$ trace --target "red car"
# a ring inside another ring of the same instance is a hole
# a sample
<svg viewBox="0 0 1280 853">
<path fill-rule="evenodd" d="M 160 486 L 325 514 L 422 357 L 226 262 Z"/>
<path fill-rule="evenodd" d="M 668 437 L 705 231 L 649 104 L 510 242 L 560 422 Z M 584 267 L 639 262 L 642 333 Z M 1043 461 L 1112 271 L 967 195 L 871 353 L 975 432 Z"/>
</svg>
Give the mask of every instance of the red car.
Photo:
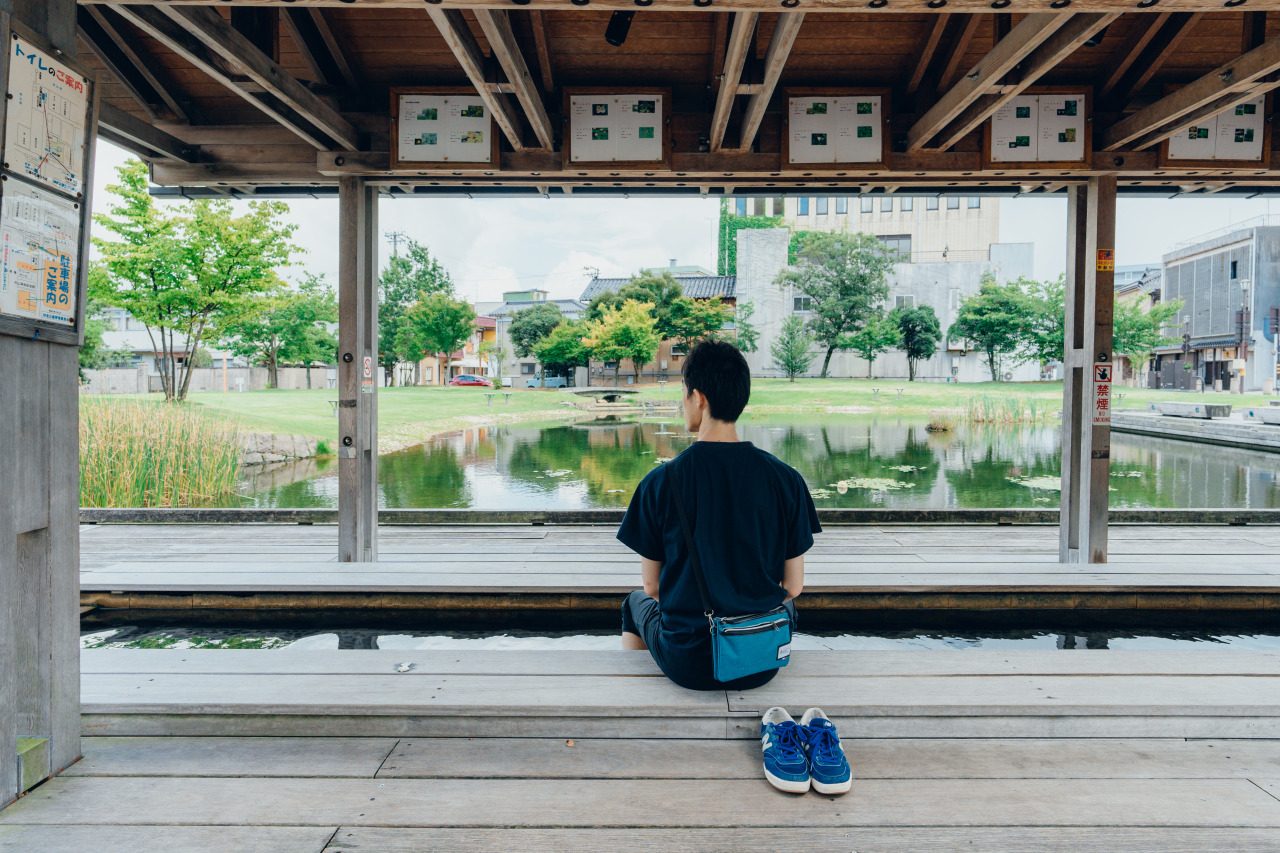
<svg viewBox="0 0 1280 853">
<path fill-rule="evenodd" d="M 450 380 L 449 385 L 456 386 L 470 386 L 493 387 L 493 383 L 486 379 L 473 375 L 461 374 Z"/>
</svg>

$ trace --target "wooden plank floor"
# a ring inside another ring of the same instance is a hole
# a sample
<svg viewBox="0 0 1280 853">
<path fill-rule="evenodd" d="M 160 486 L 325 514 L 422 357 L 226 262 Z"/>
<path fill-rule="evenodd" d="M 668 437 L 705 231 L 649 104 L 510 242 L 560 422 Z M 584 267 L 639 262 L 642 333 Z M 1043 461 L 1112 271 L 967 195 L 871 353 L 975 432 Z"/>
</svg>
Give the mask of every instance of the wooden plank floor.
<svg viewBox="0 0 1280 853">
<path fill-rule="evenodd" d="M 824 853 L 970 850 L 1159 853 L 1275 851 L 1280 822 L 1280 746 L 1272 741 L 1154 739 L 876 739 L 844 735 L 854 774 L 853 791 L 842 797 L 779 794 L 761 779 L 758 741 L 499 738 L 85 738 L 83 761 L 0 813 L 0 851 L 7 853 L 128 853 L 148 849 L 177 853 L 366 853 L 627 850 L 654 851 L 804 850 Z"/>
<path fill-rule="evenodd" d="M 613 528 L 495 527 L 469 528 L 386 526 L 380 530 L 380 562 L 373 564 L 337 564 L 335 527 L 328 525 L 87 525 L 82 528 L 82 590 L 86 592 L 347 592 L 370 591 L 417 593 L 509 592 L 617 594 L 636 587 L 638 559 L 615 540 Z M 1280 527 L 1114 525 L 1111 529 L 1111 562 L 1104 566 L 1058 564 L 1056 526 L 917 526 L 833 528 L 819 535 L 807 559 L 807 588 L 810 592 L 926 588 L 1171 589 L 1186 588 L 1280 593 Z"/>
</svg>

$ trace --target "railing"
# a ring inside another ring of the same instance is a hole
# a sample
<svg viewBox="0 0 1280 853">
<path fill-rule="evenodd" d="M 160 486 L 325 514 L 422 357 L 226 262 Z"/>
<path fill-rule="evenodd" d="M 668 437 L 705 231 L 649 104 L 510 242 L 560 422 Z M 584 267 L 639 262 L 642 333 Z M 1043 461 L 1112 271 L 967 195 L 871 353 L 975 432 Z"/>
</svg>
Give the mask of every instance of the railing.
<svg viewBox="0 0 1280 853">
<path fill-rule="evenodd" d="M 1261 227 L 1269 227 L 1280 226 L 1280 214 L 1266 214 L 1257 216 L 1221 227 L 1174 244 L 1174 249 L 1178 250 L 1221 237 L 1237 231 Z"/>
</svg>

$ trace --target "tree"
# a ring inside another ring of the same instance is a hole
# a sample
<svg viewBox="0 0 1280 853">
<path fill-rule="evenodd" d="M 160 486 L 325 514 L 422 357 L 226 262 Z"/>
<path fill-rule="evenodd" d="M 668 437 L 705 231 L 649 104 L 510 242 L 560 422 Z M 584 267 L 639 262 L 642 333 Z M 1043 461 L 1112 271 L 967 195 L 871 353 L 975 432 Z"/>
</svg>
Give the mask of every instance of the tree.
<svg viewBox="0 0 1280 853">
<path fill-rule="evenodd" d="M 977 348 L 985 353 L 993 381 L 1002 381 L 1002 363 L 1008 358 L 1016 356 L 1028 338 L 1034 308 L 1031 300 L 1017 283 L 998 284 L 992 273 L 983 273 L 978 294 L 962 298 L 958 317 L 948 330 L 948 337 L 966 339 L 975 343 Z"/>
<path fill-rule="evenodd" d="M 1029 308 L 1025 348 L 1031 358 L 1042 366 L 1054 361 L 1061 362 L 1064 358 L 1065 326 L 1065 275 L 1060 275 L 1058 279 L 1041 282 L 1019 278 L 1015 284 L 1028 296 Z"/>
<path fill-rule="evenodd" d="M 157 208 L 147 190 L 147 166 L 132 159 L 117 169 L 120 183 L 107 189 L 118 198 L 108 213 L 93 216 L 96 224 L 119 239 L 93 238 L 106 274 L 97 276 L 95 299 L 124 308 L 144 325 L 158 354 L 157 362 L 167 401 L 186 398 L 194 360 L 186 357 L 206 341 L 216 341 L 225 326 L 253 309 L 255 302 L 278 286 L 274 268 L 288 264 L 294 248 L 288 241 L 296 227 L 282 222 L 289 209 L 284 202 L 249 201 L 247 212 L 236 217 L 230 201 L 202 199 L 164 210 Z"/>
<path fill-rule="evenodd" d="M 877 356 L 898 346 L 901 340 L 901 334 L 895 321 L 882 313 L 867 320 L 861 329 L 849 336 L 847 342 L 839 348 L 852 350 L 868 361 L 868 378 L 872 377 L 873 364 Z"/>
<path fill-rule="evenodd" d="M 281 287 L 254 310 L 228 326 L 224 337 L 230 338 L 225 345 L 235 354 L 253 358 L 269 367 L 269 387 L 278 388 L 278 366 L 290 363 L 308 366 L 317 361 L 328 361 L 333 357 L 337 342 L 325 326 L 337 321 L 337 306 L 334 294 L 322 275 L 308 274 L 295 290 Z M 310 386 L 310 372 L 306 375 Z"/>
<path fill-rule="evenodd" d="M 528 357 L 534 354 L 537 344 L 565 320 L 558 306 L 550 302 L 533 303 L 530 307 L 522 309 L 514 314 L 508 332 L 516 357 Z"/>
<path fill-rule="evenodd" d="M 737 305 L 734 312 L 735 334 L 735 344 L 739 350 L 745 353 L 753 353 L 757 351 L 759 346 L 759 331 L 751 321 L 754 311 L 754 304 L 750 301 L 741 305 Z"/>
<path fill-rule="evenodd" d="M 439 356 L 444 355 L 446 359 L 465 344 L 474 332 L 476 315 L 474 309 L 465 302 L 454 300 L 449 294 L 437 292 L 423 295 L 405 311 L 398 335 L 400 339 L 396 344 L 398 351 L 405 352 L 415 363 L 430 354 L 435 356 L 439 368 Z M 438 369 L 439 384 L 443 384 L 443 370 Z"/>
<path fill-rule="evenodd" d="M 614 361 L 615 388 L 617 385 L 621 359 L 631 358 L 637 384 L 640 379 L 642 366 L 652 360 L 661 341 L 655 330 L 656 322 L 651 313 L 652 305 L 628 299 L 620 308 L 606 308 L 600 319 L 588 322 L 583 338 L 583 344 L 591 350 L 592 357 L 604 361 Z"/>
<path fill-rule="evenodd" d="M 827 377 L 831 358 L 836 350 L 846 348 L 852 336 L 877 315 L 879 305 L 888 295 L 887 277 L 896 259 L 875 236 L 859 233 L 816 235 L 804 241 L 799 250 L 800 268 L 781 272 L 775 282 L 781 286 L 792 285 L 797 292 L 809 298 L 812 314 L 807 325 L 814 338 L 826 349 L 821 375 Z"/>
<path fill-rule="evenodd" d="M 1180 342 L 1181 338 L 1164 335 L 1164 329 L 1181 311 L 1184 304 L 1182 300 L 1176 299 L 1166 302 L 1147 303 L 1143 300 L 1125 300 L 1116 302 L 1113 315 L 1113 351 L 1127 357 L 1135 374 L 1144 367 L 1157 347 L 1175 345 Z"/>
<path fill-rule="evenodd" d="M 583 342 L 583 323 L 565 319 L 536 345 L 534 353 L 545 371 L 568 379 L 575 368 L 589 366 L 591 351 Z"/>
<path fill-rule="evenodd" d="M 404 254 L 394 254 L 381 273 L 379 283 L 379 363 L 384 370 L 384 381 L 394 386 L 395 378 L 394 367 L 401 362 L 412 361 L 417 382 L 420 358 L 413 358 L 411 353 L 399 348 L 399 332 L 405 312 L 424 294 L 454 294 L 454 287 L 448 272 L 430 253 L 428 248 L 413 240 L 408 240 Z"/>
<path fill-rule="evenodd" d="M 733 316 L 733 308 L 723 303 L 719 296 L 703 300 L 696 300 L 689 297 L 682 296 L 673 301 L 671 308 L 670 321 L 674 332 L 673 337 L 681 341 L 687 350 L 697 342 L 720 337 L 723 327 Z"/>
<path fill-rule="evenodd" d="M 901 337 L 900 346 L 908 358 L 909 380 L 914 382 L 918 361 L 931 359 L 937 350 L 942 334 L 939 320 L 932 306 L 926 304 L 914 307 L 893 309 L 890 316 L 897 327 Z"/>
<path fill-rule="evenodd" d="M 84 332 L 84 340 L 79 349 L 79 376 L 82 383 L 86 380 L 85 371 L 100 369 L 106 366 L 111 354 L 105 343 L 104 334 L 106 330 L 106 323 L 100 316 L 104 306 L 91 294 L 100 289 L 93 286 L 92 279 L 105 275 L 105 270 L 100 264 L 91 266 L 88 273 L 91 282 L 86 302 Z"/>
<path fill-rule="evenodd" d="M 651 305 L 650 312 L 655 320 L 655 329 L 661 341 L 677 337 L 679 331 L 675 324 L 673 314 L 676 302 L 684 295 L 679 282 L 666 271 L 641 273 L 634 276 L 616 292 L 601 293 L 590 302 L 587 316 L 589 320 L 599 320 L 608 308 L 619 308 L 629 300 Z"/>
<path fill-rule="evenodd" d="M 814 357 L 810 350 L 814 338 L 808 331 L 804 322 L 799 316 L 791 315 L 782 323 L 780 335 L 772 345 L 771 350 L 775 367 L 794 383 L 795 376 L 808 370 Z"/>
</svg>

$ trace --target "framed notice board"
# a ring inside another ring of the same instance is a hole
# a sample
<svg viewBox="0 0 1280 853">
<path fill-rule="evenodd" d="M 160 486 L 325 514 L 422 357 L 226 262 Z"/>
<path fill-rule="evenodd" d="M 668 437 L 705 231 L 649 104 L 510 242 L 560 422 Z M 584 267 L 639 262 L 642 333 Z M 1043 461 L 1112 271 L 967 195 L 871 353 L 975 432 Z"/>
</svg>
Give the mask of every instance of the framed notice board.
<svg viewBox="0 0 1280 853">
<path fill-rule="evenodd" d="M 1004 105 L 984 123 L 983 168 L 1028 169 L 1083 169 L 1089 167 L 1092 154 L 1091 113 L 1092 92 L 1081 87 L 1031 87 Z"/>
<path fill-rule="evenodd" d="M 391 92 L 391 169 L 458 168 L 497 168 L 499 155 L 497 129 L 490 109 L 473 87 L 392 87 Z"/>
<path fill-rule="evenodd" d="M 47 41 L 15 22 L 7 35 L 7 49 L 0 66 L 7 93 L 1 143 L 3 169 L 0 173 L 0 333 L 76 345 L 83 343 L 89 224 L 89 179 L 96 114 L 96 93 L 93 82 L 79 65 L 55 51 Z"/>
<path fill-rule="evenodd" d="M 563 165 L 567 168 L 597 165 L 624 169 L 670 169 L 671 146 L 670 125 L 671 89 L 626 87 L 622 88 L 565 88 L 564 95 Z"/>
<path fill-rule="evenodd" d="M 782 140 L 784 166 L 808 167 L 825 165 L 887 168 L 890 149 L 888 124 L 890 88 L 791 88 L 784 91 L 786 110 Z"/>
<path fill-rule="evenodd" d="M 1223 112 L 1180 129 L 1160 144 L 1158 163 L 1162 168 L 1248 168 L 1270 169 L 1271 160 L 1271 123 L 1267 120 L 1272 108 L 1271 94 L 1265 94 L 1234 106 Z"/>
</svg>

